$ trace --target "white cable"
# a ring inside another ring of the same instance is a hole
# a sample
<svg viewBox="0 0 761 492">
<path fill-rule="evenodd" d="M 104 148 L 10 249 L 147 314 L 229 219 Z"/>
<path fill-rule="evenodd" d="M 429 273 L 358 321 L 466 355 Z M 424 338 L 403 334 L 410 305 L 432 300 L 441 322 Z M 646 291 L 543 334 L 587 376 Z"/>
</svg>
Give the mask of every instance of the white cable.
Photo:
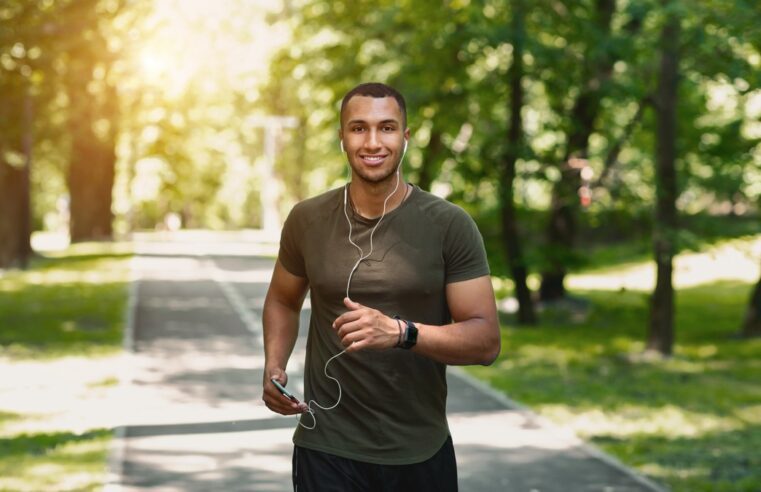
<svg viewBox="0 0 761 492">
<path fill-rule="evenodd" d="M 342 389 L 339 381 L 334 377 L 330 376 L 327 372 L 327 368 L 330 362 L 345 353 L 346 349 L 330 358 L 326 363 L 324 369 L 324 373 L 327 378 L 335 381 L 338 388 L 338 397 L 335 403 L 329 407 L 324 407 L 317 402 L 316 400 L 312 399 L 308 402 L 307 409 L 304 413 L 309 413 L 312 418 L 313 422 L 312 426 L 308 426 L 301 422 L 301 418 L 303 415 L 299 417 L 299 425 L 307 429 L 311 430 L 315 428 L 317 423 L 312 406 L 312 404 L 323 410 L 332 410 L 339 404 L 342 396 Z"/>
<path fill-rule="evenodd" d="M 370 251 L 365 255 L 363 249 L 353 241 L 352 236 L 353 229 L 351 220 L 348 215 L 347 208 L 348 182 L 344 188 L 344 212 L 349 228 L 349 233 L 348 237 L 349 241 L 359 251 L 359 258 L 352 268 L 347 280 L 346 297 L 350 298 L 349 292 L 351 282 L 353 275 L 361 262 L 370 257 L 374 249 L 373 242 L 373 237 L 375 232 L 386 214 L 387 202 L 398 190 L 400 182 L 400 175 L 399 170 L 407 149 L 407 142 L 405 139 L 404 149 L 396 170 L 396 184 L 394 188 L 384 201 L 382 213 L 378 221 L 371 231 L 370 236 Z M 313 422 L 312 426 L 308 426 L 301 422 L 301 418 L 304 414 L 299 417 L 298 421 L 301 426 L 310 430 L 316 428 L 317 423 L 312 404 L 318 408 L 325 410 L 331 410 L 337 407 L 341 400 L 342 396 L 342 388 L 340 383 L 337 378 L 330 376 L 327 371 L 328 365 L 335 359 L 346 353 L 346 348 L 344 350 L 330 358 L 326 363 L 324 367 L 324 373 L 327 378 L 335 381 L 338 388 L 338 397 L 336 401 L 332 406 L 326 407 L 322 406 L 315 399 L 310 399 L 307 405 L 307 410 L 303 413 L 308 413 L 312 418 Z M 341 149 L 343 153 L 343 143 L 341 140 Z"/>
<path fill-rule="evenodd" d="M 354 242 L 352 238 L 352 224 L 347 212 L 346 199 L 344 203 L 344 213 L 349 226 L 349 234 L 348 238 L 350 243 L 359 251 L 359 258 L 351 270 L 348 278 L 346 290 L 346 297 L 350 299 L 349 291 L 352 277 L 361 262 L 370 257 L 374 249 L 373 242 L 373 237 L 376 230 L 385 216 L 386 212 L 387 202 L 397 191 L 400 183 L 400 178 L 399 167 L 397 167 L 396 175 L 397 177 L 396 184 L 392 192 L 388 195 L 384 201 L 382 215 L 371 231 L 370 238 L 370 251 L 365 256 L 363 249 Z M 345 194 L 347 193 L 348 183 L 345 187 Z"/>
</svg>

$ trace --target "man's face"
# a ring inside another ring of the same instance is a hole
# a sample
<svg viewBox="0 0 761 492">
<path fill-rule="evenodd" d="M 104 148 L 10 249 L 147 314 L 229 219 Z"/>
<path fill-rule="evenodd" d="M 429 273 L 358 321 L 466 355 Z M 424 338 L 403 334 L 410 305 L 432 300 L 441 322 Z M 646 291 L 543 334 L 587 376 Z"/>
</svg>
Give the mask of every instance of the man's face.
<svg viewBox="0 0 761 492">
<path fill-rule="evenodd" d="M 401 111 L 397 102 L 393 97 L 376 98 L 367 96 L 354 96 L 345 105 L 339 133 L 354 176 L 371 183 L 379 183 L 390 178 L 394 174 L 403 155 L 404 142 L 409 136 L 409 130 L 404 128 Z"/>
</svg>

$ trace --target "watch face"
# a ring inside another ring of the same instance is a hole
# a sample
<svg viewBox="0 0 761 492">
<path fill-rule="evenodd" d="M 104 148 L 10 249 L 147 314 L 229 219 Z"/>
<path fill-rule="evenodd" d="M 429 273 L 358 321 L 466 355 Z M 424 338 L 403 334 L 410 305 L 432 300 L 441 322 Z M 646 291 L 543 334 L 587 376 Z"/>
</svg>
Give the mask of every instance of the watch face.
<svg viewBox="0 0 761 492">
<path fill-rule="evenodd" d="M 403 347 L 407 349 L 411 348 L 416 344 L 418 335 L 418 331 L 417 327 L 413 323 L 409 321 L 405 321 L 407 326 L 404 335 L 404 340 Z"/>
</svg>

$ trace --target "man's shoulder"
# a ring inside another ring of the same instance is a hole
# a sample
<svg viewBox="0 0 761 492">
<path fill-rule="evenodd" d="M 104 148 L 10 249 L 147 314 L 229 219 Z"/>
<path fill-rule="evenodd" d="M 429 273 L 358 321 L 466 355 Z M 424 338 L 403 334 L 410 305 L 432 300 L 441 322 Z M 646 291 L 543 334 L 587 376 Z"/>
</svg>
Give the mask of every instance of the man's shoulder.
<svg viewBox="0 0 761 492">
<path fill-rule="evenodd" d="M 472 220 L 469 214 L 458 205 L 427 191 L 417 188 L 416 190 L 417 196 L 415 201 L 417 208 L 431 220 L 440 224 L 447 224 L 454 220 Z"/>
<path fill-rule="evenodd" d="M 297 203 L 292 209 L 291 214 L 295 216 L 302 216 L 312 218 L 326 212 L 331 212 L 341 204 L 341 194 L 344 187 L 339 187 L 309 198 L 303 200 Z"/>
</svg>

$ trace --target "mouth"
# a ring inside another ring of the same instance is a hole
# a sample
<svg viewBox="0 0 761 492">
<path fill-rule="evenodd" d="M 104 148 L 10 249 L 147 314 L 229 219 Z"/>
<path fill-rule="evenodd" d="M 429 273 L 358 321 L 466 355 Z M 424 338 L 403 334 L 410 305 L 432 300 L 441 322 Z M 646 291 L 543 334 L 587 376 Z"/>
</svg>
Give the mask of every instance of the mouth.
<svg viewBox="0 0 761 492">
<path fill-rule="evenodd" d="M 377 166 L 383 163 L 388 155 L 389 154 L 383 154 L 379 155 L 360 155 L 360 159 L 364 162 L 363 163 L 369 166 Z"/>
</svg>

